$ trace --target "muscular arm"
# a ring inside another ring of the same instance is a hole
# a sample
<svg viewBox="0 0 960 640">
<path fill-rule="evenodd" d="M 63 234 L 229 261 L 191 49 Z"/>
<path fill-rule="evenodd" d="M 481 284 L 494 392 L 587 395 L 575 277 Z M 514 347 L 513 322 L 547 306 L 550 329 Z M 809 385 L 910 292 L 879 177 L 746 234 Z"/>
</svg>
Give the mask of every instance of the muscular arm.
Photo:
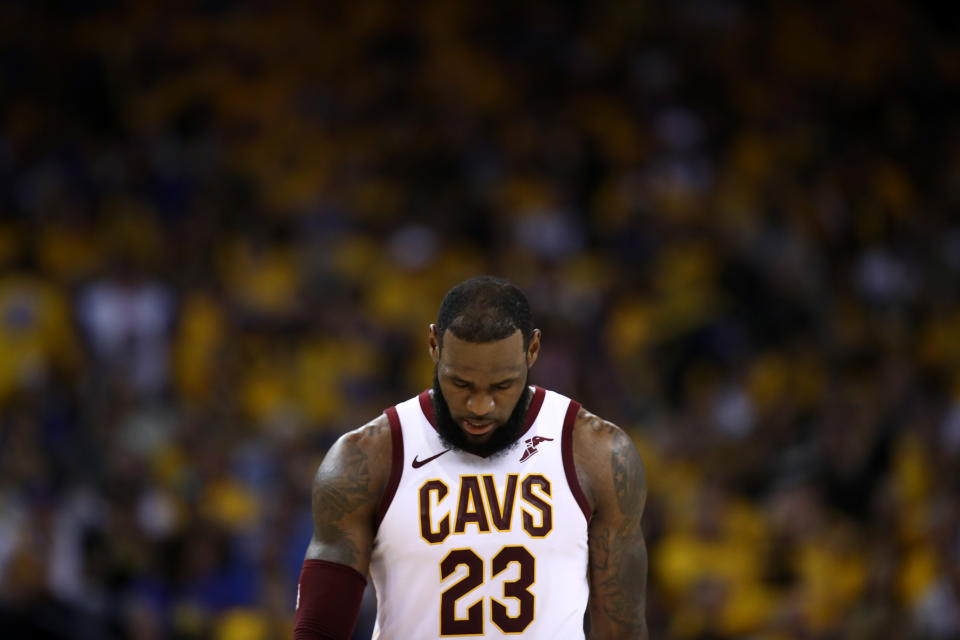
<svg viewBox="0 0 960 640">
<path fill-rule="evenodd" d="M 589 563 L 590 597 L 588 606 L 590 626 L 589 640 L 648 640 L 645 611 L 647 567 L 647 552 L 641 528 L 641 520 L 647 493 L 645 474 L 639 454 L 630 437 L 618 427 L 581 409 L 574 431 L 574 450 L 579 479 L 591 503 L 593 513 L 589 529 Z"/>
<path fill-rule="evenodd" d="M 375 513 L 390 472 L 391 444 L 389 424 L 384 414 L 373 421 L 340 437 L 324 458 L 315 475 L 312 492 L 314 531 L 306 553 L 306 559 L 316 559 L 348 565 L 364 576 L 368 569 L 373 539 Z"/>
</svg>

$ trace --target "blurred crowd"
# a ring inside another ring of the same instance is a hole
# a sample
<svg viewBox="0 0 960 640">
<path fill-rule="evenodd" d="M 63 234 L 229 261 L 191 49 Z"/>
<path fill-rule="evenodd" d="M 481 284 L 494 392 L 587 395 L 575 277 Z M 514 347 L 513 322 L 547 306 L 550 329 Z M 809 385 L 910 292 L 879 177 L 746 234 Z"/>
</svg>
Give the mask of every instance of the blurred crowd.
<svg viewBox="0 0 960 640">
<path fill-rule="evenodd" d="M 424 338 L 444 291 L 465 277 L 486 272 L 508 277 L 528 292 L 545 345 L 531 381 L 574 397 L 634 435 L 648 469 L 649 635 L 660 640 L 948 639 L 960 637 L 960 473 L 960 350 L 960 45 L 955 17 L 936 3 L 703 0 L 580 2 L 146 2 L 20 0 L 0 7 L 0 628 L 4 637 L 85 640 L 270 640 L 290 637 L 297 577 L 310 531 L 310 483 L 317 464 L 336 437 L 428 386 L 433 373 Z M 369 632 L 369 597 L 357 637 Z"/>
</svg>

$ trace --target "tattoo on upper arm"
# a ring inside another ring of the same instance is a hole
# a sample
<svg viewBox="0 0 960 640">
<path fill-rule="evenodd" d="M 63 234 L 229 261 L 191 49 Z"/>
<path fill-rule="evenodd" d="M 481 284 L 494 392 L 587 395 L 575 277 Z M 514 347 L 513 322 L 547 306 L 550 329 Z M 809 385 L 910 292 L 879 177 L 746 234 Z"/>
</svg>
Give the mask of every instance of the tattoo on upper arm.
<svg viewBox="0 0 960 640">
<path fill-rule="evenodd" d="M 621 514 L 625 516 L 637 516 L 637 525 L 639 528 L 639 520 L 644 504 L 646 487 L 644 473 L 641 460 L 635 446 L 626 435 L 622 434 L 617 440 L 611 453 L 611 469 Z"/>
<path fill-rule="evenodd" d="M 359 551 L 343 526 L 342 519 L 370 502 L 370 471 L 367 453 L 360 447 L 350 443 L 343 446 L 335 459 L 325 460 L 318 471 L 313 490 L 312 501 L 315 531 L 314 538 L 319 542 L 336 546 L 344 562 L 356 562 Z"/>
<path fill-rule="evenodd" d="M 591 574 L 592 610 L 604 614 L 608 621 L 618 626 L 624 637 L 646 638 L 645 607 L 647 564 L 647 552 L 642 533 L 641 522 L 646 492 L 646 485 L 642 462 L 635 446 L 627 435 L 609 423 L 599 420 L 614 431 L 610 461 L 611 482 L 616 496 L 616 503 L 607 505 L 607 509 L 616 509 L 618 513 L 607 514 L 602 523 L 592 529 L 589 541 L 592 569 Z"/>
</svg>

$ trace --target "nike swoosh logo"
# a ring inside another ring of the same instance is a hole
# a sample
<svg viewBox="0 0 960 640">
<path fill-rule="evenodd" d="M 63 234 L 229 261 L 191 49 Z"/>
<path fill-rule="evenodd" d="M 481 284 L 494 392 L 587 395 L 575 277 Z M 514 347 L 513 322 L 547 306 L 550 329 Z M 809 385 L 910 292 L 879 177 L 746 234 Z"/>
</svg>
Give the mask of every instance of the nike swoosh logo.
<svg viewBox="0 0 960 640">
<path fill-rule="evenodd" d="M 451 449 L 446 449 L 437 454 L 422 460 L 418 460 L 416 455 L 412 462 L 412 468 L 419 468 L 437 458 L 448 452 Z"/>
</svg>

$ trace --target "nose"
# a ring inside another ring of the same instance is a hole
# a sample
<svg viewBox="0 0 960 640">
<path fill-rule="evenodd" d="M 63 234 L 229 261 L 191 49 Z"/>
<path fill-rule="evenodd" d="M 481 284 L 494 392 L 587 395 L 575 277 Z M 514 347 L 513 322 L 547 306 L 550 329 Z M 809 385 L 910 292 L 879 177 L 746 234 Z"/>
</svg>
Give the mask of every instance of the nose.
<svg viewBox="0 0 960 640">
<path fill-rule="evenodd" d="M 475 416 L 484 416 L 494 411 L 495 403 L 492 394 L 486 392 L 478 391 L 469 395 L 467 399 L 466 406 L 467 410 Z"/>
</svg>

